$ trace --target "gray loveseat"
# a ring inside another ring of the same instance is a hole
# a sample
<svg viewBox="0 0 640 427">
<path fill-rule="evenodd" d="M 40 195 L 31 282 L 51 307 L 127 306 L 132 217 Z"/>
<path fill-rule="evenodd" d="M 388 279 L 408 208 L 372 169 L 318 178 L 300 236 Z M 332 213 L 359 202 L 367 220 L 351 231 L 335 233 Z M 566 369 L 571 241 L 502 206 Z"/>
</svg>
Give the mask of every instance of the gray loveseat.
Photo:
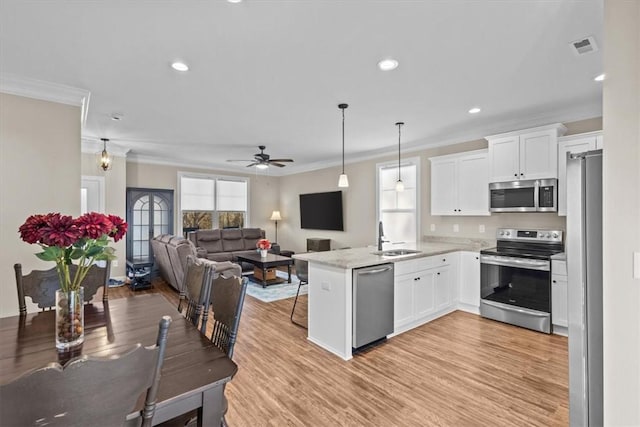
<svg viewBox="0 0 640 427">
<path fill-rule="evenodd" d="M 197 256 L 196 248 L 193 243 L 183 237 L 167 234 L 162 234 L 152 239 L 151 243 L 154 254 L 155 264 L 164 280 L 177 290 L 181 290 L 184 278 L 188 254 L 189 255 Z M 216 272 L 226 276 L 231 275 L 240 276 L 242 272 L 240 267 L 236 264 L 229 262 L 216 262 Z"/>
</svg>

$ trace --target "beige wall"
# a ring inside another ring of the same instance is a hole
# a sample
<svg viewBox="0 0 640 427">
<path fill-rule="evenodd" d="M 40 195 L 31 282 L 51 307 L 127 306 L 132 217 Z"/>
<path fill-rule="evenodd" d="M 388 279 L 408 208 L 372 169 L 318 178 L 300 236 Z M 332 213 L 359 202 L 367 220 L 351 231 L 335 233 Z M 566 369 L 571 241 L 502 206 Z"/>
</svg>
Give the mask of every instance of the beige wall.
<svg viewBox="0 0 640 427">
<path fill-rule="evenodd" d="M 97 155 L 84 153 L 81 157 L 81 174 L 91 176 L 102 176 L 105 180 L 105 213 L 116 215 L 126 219 L 126 200 L 125 196 L 126 184 L 126 160 L 124 157 L 112 156 L 112 168 L 106 172 L 99 168 L 97 162 Z M 112 264 L 111 277 L 120 277 L 125 276 L 126 262 L 126 238 L 118 242 L 113 242 L 109 244 L 116 249 L 117 260 Z"/>
<path fill-rule="evenodd" d="M 299 206 L 298 197 L 299 193 L 307 193 L 338 190 L 336 182 L 341 169 L 337 167 L 282 177 L 280 183 L 281 213 L 285 219 L 280 226 L 280 242 L 282 246 L 297 252 L 306 251 L 306 238 L 313 237 L 331 238 L 332 248 L 365 246 L 375 244 L 377 238 L 375 181 L 376 177 L 376 164 L 396 159 L 393 155 L 346 165 L 345 170 L 349 177 L 350 188 L 344 189 L 344 216 L 345 232 L 305 230 L 300 229 Z M 422 235 L 472 237 L 490 239 L 494 239 L 496 227 L 533 227 L 565 229 L 565 218 L 552 213 L 521 214 L 517 213 L 500 213 L 482 217 L 466 217 L 430 216 L 430 157 L 487 148 L 487 141 L 483 139 L 413 152 L 403 152 L 403 158 L 420 156 L 421 193 L 420 222 Z M 566 124 L 569 134 L 581 133 L 602 129 L 602 118 L 595 118 Z M 479 232 L 479 225 L 485 225 L 485 233 Z M 453 232 L 453 225 L 458 225 L 459 232 Z M 429 231 L 432 223 L 435 227 L 435 231 Z"/>
<path fill-rule="evenodd" d="M 632 252 L 640 252 L 640 3 L 636 0 L 605 0 L 604 69 L 607 75 L 604 84 L 604 130 L 605 148 L 603 156 L 603 182 L 604 286 L 603 290 L 604 328 L 604 424 L 612 426 L 640 426 L 640 279 L 633 279 L 632 264 Z"/>
<path fill-rule="evenodd" d="M 249 205 L 249 226 L 262 228 L 266 230 L 267 235 L 272 241 L 274 237 L 274 223 L 268 219 L 272 211 L 278 209 L 279 203 L 279 178 L 265 175 L 252 175 L 234 174 L 229 172 L 203 169 L 153 164 L 128 162 L 126 170 L 126 187 L 132 187 L 170 189 L 174 190 L 174 212 L 178 212 L 177 206 L 178 172 L 190 172 L 229 176 L 241 176 L 249 178 L 249 192 L 250 196 Z M 176 216 L 173 230 L 177 232 L 180 219 Z M 280 236 L 280 222 L 279 224 L 279 238 Z"/>
<path fill-rule="evenodd" d="M 0 93 L 0 239 L 1 243 L 0 264 L 0 317 L 18 314 L 18 307 L 13 264 L 19 262 L 26 273 L 34 269 L 48 269 L 54 267 L 53 263 L 40 261 L 33 255 L 40 250 L 37 245 L 30 245 L 21 241 L 17 232 L 19 226 L 32 214 L 55 212 L 76 216 L 80 210 L 80 108 L 76 107 Z M 28 310 L 33 310 L 35 306 L 30 306 Z"/>
</svg>

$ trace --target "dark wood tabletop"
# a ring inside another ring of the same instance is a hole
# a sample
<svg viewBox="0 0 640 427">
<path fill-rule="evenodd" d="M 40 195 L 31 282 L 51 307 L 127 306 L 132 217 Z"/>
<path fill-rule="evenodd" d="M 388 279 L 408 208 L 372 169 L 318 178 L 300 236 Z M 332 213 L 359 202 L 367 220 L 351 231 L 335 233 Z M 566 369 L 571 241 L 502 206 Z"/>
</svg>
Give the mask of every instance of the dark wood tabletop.
<svg viewBox="0 0 640 427">
<path fill-rule="evenodd" d="M 163 315 L 169 315 L 173 320 L 170 327 L 158 395 L 154 425 L 198 408 L 203 425 L 213 425 L 219 422 L 222 412 L 223 385 L 235 375 L 238 366 L 217 348 L 177 311 L 176 307 L 159 294 L 146 294 L 132 297 L 85 305 L 85 340 L 80 350 L 73 353 L 59 353 L 55 346 L 55 311 L 48 311 L 19 316 L 0 318 L 0 384 L 7 383 L 29 371 L 56 361 L 64 363 L 73 356 L 86 355 L 97 357 L 107 357 L 128 351 L 136 344 L 155 345 L 158 329 L 158 322 Z M 142 409 L 144 394 L 138 402 L 137 410 Z"/>
<path fill-rule="evenodd" d="M 288 257 L 283 256 L 270 253 L 268 253 L 266 257 L 262 258 L 259 253 L 256 253 L 237 255 L 237 259 L 240 261 L 244 261 L 260 267 L 266 267 L 266 268 L 293 264 L 293 259 Z"/>
</svg>

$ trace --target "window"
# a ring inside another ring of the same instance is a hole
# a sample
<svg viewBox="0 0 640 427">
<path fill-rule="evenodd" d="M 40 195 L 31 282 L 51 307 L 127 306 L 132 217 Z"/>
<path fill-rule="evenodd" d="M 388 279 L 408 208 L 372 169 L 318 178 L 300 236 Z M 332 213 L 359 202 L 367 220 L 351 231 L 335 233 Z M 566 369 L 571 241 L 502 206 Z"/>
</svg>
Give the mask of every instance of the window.
<svg viewBox="0 0 640 427">
<path fill-rule="evenodd" d="M 418 241 L 420 196 L 419 187 L 419 158 L 410 158 L 403 161 L 401 165 L 401 177 L 406 189 L 402 192 L 396 192 L 395 187 L 398 177 L 398 166 L 396 161 L 377 165 L 377 192 L 378 220 L 383 222 L 385 236 L 387 241 L 396 242 L 414 243 Z"/>
<path fill-rule="evenodd" d="M 248 180 L 244 178 L 228 177 L 179 173 L 180 188 L 179 192 L 183 231 L 191 231 L 197 229 L 232 228 L 245 227 L 248 223 Z"/>
</svg>

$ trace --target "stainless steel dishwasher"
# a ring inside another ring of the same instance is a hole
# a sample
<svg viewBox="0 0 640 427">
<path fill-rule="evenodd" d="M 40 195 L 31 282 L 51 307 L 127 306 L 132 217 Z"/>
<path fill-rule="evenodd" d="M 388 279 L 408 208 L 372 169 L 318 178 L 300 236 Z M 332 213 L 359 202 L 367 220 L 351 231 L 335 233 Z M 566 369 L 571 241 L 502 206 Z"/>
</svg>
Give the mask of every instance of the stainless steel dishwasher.
<svg viewBox="0 0 640 427">
<path fill-rule="evenodd" d="M 375 342 L 384 339 L 393 332 L 394 326 L 394 268 L 392 263 L 353 269 L 353 312 L 352 347 L 356 350 Z"/>
</svg>

